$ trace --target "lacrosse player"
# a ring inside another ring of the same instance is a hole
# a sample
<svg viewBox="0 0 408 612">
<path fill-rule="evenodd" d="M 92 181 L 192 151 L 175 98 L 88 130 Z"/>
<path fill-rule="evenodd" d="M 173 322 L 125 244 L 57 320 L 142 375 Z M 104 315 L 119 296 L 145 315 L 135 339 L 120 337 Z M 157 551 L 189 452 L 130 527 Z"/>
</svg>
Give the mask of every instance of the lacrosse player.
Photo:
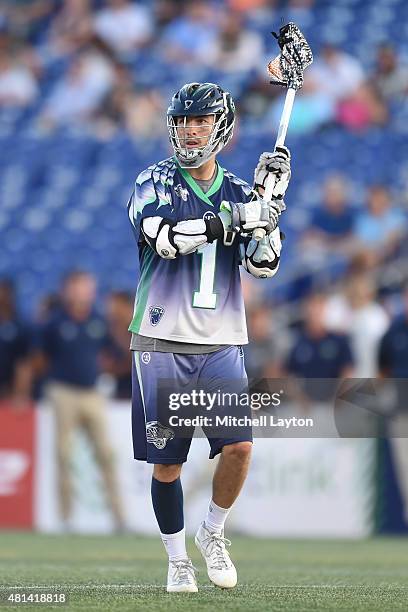
<svg viewBox="0 0 408 612">
<path fill-rule="evenodd" d="M 167 112 L 167 123 L 174 156 L 149 167 L 138 176 L 127 208 L 138 245 L 140 264 L 140 279 L 136 296 L 134 316 L 129 329 L 132 333 L 133 373 L 132 429 L 135 459 L 154 464 L 151 491 L 153 506 L 169 561 L 167 592 L 197 592 L 194 568 L 186 551 L 183 509 L 183 495 L 180 477 L 182 465 L 187 459 L 191 439 L 177 438 L 172 430 L 157 419 L 156 390 L 158 378 L 170 378 L 177 382 L 188 380 L 215 379 L 222 390 L 223 375 L 246 381 L 242 345 L 248 342 L 239 268 L 240 263 L 256 278 L 270 278 L 278 271 L 281 246 L 278 218 L 284 207 L 283 199 L 290 177 L 290 152 L 282 146 L 278 152 L 262 154 L 256 170 L 254 188 L 219 165 L 215 156 L 232 138 L 236 109 L 230 94 L 213 83 L 191 83 L 183 86 L 173 97 Z M 210 458 L 220 455 L 213 479 L 213 490 L 207 514 L 197 531 L 195 542 L 206 562 L 209 579 L 222 588 L 233 588 L 237 582 L 237 572 L 225 547 L 231 543 L 224 537 L 224 523 L 247 475 L 252 444 L 251 429 L 243 429 L 228 438 L 209 438 Z M 260 198 L 266 179 L 272 172 L 275 183 L 272 200 L 267 204 Z M 262 227 L 267 233 L 260 241 L 251 240 L 251 232 Z"/>
</svg>

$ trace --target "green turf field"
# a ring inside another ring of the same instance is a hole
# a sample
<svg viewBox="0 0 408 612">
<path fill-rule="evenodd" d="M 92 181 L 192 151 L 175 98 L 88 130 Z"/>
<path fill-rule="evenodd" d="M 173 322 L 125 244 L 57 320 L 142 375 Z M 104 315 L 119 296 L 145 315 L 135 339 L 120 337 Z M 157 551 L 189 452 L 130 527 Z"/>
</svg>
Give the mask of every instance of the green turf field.
<svg viewBox="0 0 408 612">
<path fill-rule="evenodd" d="M 372 612 L 379 611 L 408 610 L 408 541 L 403 539 L 374 539 L 365 542 L 261 540 L 237 536 L 233 537 L 231 555 L 237 566 L 239 577 L 239 586 L 231 591 L 224 591 L 212 586 L 208 581 L 203 563 L 190 540 L 189 547 L 194 562 L 199 569 L 199 593 L 170 595 L 165 592 L 164 585 L 167 566 L 161 543 L 154 538 L 142 538 L 131 535 L 99 537 L 69 535 L 55 536 L 0 532 L 0 585 L 4 595 L 4 586 L 40 587 L 49 591 L 63 591 L 69 594 L 69 605 L 59 609 L 71 609 L 114 611 L 192 611 L 199 610 L 215 612 L 219 610 L 240 611 L 264 610 L 293 611 L 363 610 Z M 33 609 L 57 609 L 58 605 L 2 605 L 0 610 Z"/>
</svg>

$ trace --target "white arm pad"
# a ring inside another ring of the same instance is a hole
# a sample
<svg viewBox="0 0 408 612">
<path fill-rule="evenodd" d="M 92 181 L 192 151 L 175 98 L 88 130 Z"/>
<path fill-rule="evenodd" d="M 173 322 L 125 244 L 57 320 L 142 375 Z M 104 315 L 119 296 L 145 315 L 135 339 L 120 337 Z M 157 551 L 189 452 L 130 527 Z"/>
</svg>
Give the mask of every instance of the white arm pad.
<svg viewBox="0 0 408 612">
<path fill-rule="evenodd" d="M 275 275 L 279 267 L 280 255 L 282 246 L 279 227 L 275 229 L 258 242 L 253 239 L 247 244 L 246 249 L 243 244 L 244 250 L 242 258 L 242 263 L 245 269 L 253 276 L 259 278 L 270 278 Z"/>
<path fill-rule="evenodd" d="M 195 252 L 199 246 L 207 243 L 206 224 L 203 219 L 197 219 L 181 221 L 175 224 L 161 217 L 160 216 L 143 218 L 142 225 L 142 230 L 145 237 L 150 246 L 156 251 L 159 256 L 165 259 L 174 259 L 179 255 L 186 255 Z"/>
<path fill-rule="evenodd" d="M 174 241 L 178 248 L 180 254 L 183 255 L 189 254 L 195 252 L 199 246 L 207 243 L 206 226 L 204 219 L 195 219 L 193 220 L 187 220 L 178 222 L 173 228 Z"/>
</svg>

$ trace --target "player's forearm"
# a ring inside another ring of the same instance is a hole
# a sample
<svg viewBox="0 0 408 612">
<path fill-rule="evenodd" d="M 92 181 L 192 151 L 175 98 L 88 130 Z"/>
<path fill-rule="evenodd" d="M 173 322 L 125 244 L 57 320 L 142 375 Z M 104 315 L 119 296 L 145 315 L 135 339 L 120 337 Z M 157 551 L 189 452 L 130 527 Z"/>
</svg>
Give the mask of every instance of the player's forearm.
<svg viewBox="0 0 408 612">
<path fill-rule="evenodd" d="M 218 215 L 209 219 L 191 219 L 175 222 L 171 220 L 157 216 L 145 218 L 142 222 L 142 231 L 145 238 L 150 247 L 161 257 L 165 259 L 173 259 L 196 252 L 199 247 L 206 244 L 211 243 L 218 239 L 223 241 L 226 246 L 232 245 L 236 233 L 226 226 L 221 217 Z"/>
</svg>

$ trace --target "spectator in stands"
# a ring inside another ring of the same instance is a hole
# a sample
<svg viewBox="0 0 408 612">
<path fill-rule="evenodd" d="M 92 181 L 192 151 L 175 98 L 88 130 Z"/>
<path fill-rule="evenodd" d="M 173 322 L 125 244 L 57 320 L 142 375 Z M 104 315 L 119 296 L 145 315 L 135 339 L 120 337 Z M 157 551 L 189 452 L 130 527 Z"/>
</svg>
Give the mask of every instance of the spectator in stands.
<svg viewBox="0 0 408 612">
<path fill-rule="evenodd" d="M 344 99 L 338 102 L 336 113 L 337 123 L 352 131 L 363 131 L 375 125 L 384 125 L 388 119 L 388 115 L 387 108 L 378 95 L 375 89 L 368 83 L 362 83 L 349 95 Z"/>
<path fill-rule="evenodd" d="M 131 382 L 131 365 L 130 338 L 128 327 L 133 315 L 134 298 L 126 292 L 119 291 L 113 293 L 108 296 L 107 307 L 107 318 L 109 338 L 107 345 L 104 349 L 102 357 L 102 369 L 113 377 L 115 384 L 114 399 L 131 399 L 132 395 Z"/>
<path fill-rule="evenodd" d="M 179 17 L 182 12 L 183 8 L 183 4 L 176 0 L 155 0 L 153 8 L 154 12 L 155 30 L 155 34 L 159 33 L 160 34 L 163 28 L 165 28 L 170 22 Z"/>
<path fill-rule="evenodd" d="M 153 21 L 151 13 L 146 7 L 137 3 L 126 0 L 106 0 L 106 6 L 96 14 L 94 21 L 94 31 L 114 52 L 120 55 L 125 55 L 130 54 L 142 46 L 147 44 L 153 33 Z"/>
<path fill-rule="evenodd" d="M 50 43 L 53 53 L 58 56 L 73 53 L 78 50 L 91 40 L 93 33 L 93 28 L 91 6 L 90 0 L 64 0 L 59 12 L 52 22 L 50 33 Z"/>
<path fill-rule="evenodd" d="M 263 8 L 267 5 L 268 6 L 273 6 L 277 0 L 227 0 L 227 3 L 230 8 L 235 11 L 239 11 L 244 13 L 247 12 L 252 12 Z"/>
<path fill-rule="evenodd" d="M 378 51 L 376 68 L 371 78 L 372 84 L 378 91 L 384 100 L 389 103 L 401 101 L 406 102 L 406 96 L 408 92 L 408 67 L 401 65 L 394 48 L 390 44 L 380 45 Z"/>
<path fill-rule="evenodd" d="M 353 273 L 345 281 L 342 292 L 331 295 L 328 299 L 325 314 L 325 322 L 329 330 L 339 333 L 349 334 L 353 353 L 355 360 L 355 367 L 354 376 L 358 378 L 374 378 L 377 374 L 377 355 L 379 342 L 389 325 L 388 315 L 385 310 L 375 299 L 376 291 L 374 279 L 365 273 Z"/>
<path fill-rule="evenodd" d="M 354 233 L 358 244 L 357 249 L 360 255 L 365 261 L 367 266 L 373 266 L 382 262 L 387 259 L 395 253 L 403 237 L 407 232 L 407 221 L 406 217 L 402 211 L 392 206 L 392 200 L 388 188 L 384 185 L 375 185 L 370 188 L 368 194 L 367 209 L 358 216 L 355 224 Z"/>
<path fill-rule="evenodd" d="M 11 52 L 3 48 L 0 52 L 0 106 L 15 107 L 22 107 L 27 106 L 35 100 L 38 94 L 38 88 L 35 76 L 31 70 L 24 63 L 12 58 Z"/>
<path fill-rule="evenodd" d="M 394 379 L 397 407 L 389 422 L 389 430 L 399 483 L 405 511 L 405 521 L 408 526 L 408 408 L 407 399 L 408 387 L 407 383 L 408 375 L 408 288 L 406 286 L 404 296 L 405 307 L 404 313 L 393 320 L 389 329 L 382 338 L 378 355 L 378 364 L 380 376 Z"/>
<path fill-rule="evenodd" d="M 341 100 L 350 96 L 355 92 L 364 81 L 364 73 L 362 68 L 357 59 L 330 44 L 325 44 L 322 49 L 320 55 L 308 70 L 308 78 L 313 80 L 319 92 L 325 95 L 335 104 Z"/>
<path fill-rule="evenodd" d="M 249 378 L 256 378 L 264 377 L 268 378 L 279 378 L 282 374 L 282 357 L 286 352 L 288 344 L 288 338 L 283 326 L 277 326 L 272 309 L 269 305 L 262 302 L 251 307 L 248 312 L 248 328 L 251 341 L 245 348 L 246 362 L 246 368 Z"/>
<path fill-rule="evenodd" d="M 14 286 L 10 280 L 0 278 L 0 402 L 5 401 L 11 402 L 12 406 L 21 407 L 26 406 L 30 400 L 31 372 L 29 361 L 30 336 L 27 327 L 21 320 L 17 312 Z"/>
<path fill-rule="evenodd" d="M 163 60 L 172 63 L 174 62 L 182 64 L 201 64 L 206 63 L 206 59 L 216 41 L 218 28 L 214 9 L 205 2 L 201 0 L 190 1 L 187 5 L 184 14 L 172 22 L 165 28 L 160 43 L 162 47 L 162 54 Z"/>
<path fill-rule="evenodd" d="M 331 124 L 335 118 L 335 107 L 330 97 L 320 91 L 313 80 L 309 79 L 306 72 L 304 84 L 297 97 L 291 116 L 290 127 L 291 125 L 291 133 L 302 134 L 312 132 Z M 273 104 L 270 112 L 266 118 L 266 125 L 278 125 L 282 111 L 283 101 L 281 97 Z"/>
<path fill-rule="evenodd" d="M 2 4 L 4 7 L 14 34 L 20 38 L 24 38 L 33 42 L 41 32 L 46 22 L 52 15 L 57 5 L 57 0 L 3 0 Z"/>
<path fill-rule="evenodd" d="M 94 125 L 99 136 L 109 138 L 118 129 L 126 130 L 131 137 L 138 138 L 164 138 L 167 133 L 165 124 L 157 120 L 164 106 L 164 102 L 158 90 L 151 88 L 135 88 L 132 82 L 132 76 L 125 66 L 118 64 L 114 68 L 114 80 L 112 88 L 102 103 Z"/>
<path fill-rule="evenodd" d="M 326 178 L 323 188 L 323 198 L 322 205 L 313 211 L 309 228 L 306 233 L 304 239 L 310 244 L 310 248 L 320 248 L 325 251 L 335 249 L 336 251 L 345 252 L 349 249 L 352 238 L 354 215 L 348 203 L 348 189 L 347 180 L 345 176 L 337 174 L 331 174 Z"/>
<path fill-rule="evenodd" d="M 104 402 L 96 387 L 97 380 L 100 373 L 100 354 L 107 341 L 107 332 L 105 320 L 95 311 L 96 282 L 93 276 L 81 271 L 72 271 L 64 280 L 61 293 L 61 308 L 52 311 L 52 315 L 41 328 L 38 335 L 38 351 L 35 357 L 36 365 L 48 370 L 48 396 L 55 411 L 57 438 L 59 493 L 60 510 L 65 527 L 69 529 L 73 498 L 70 469 L 70 463 L 74 431 L 81 426 L 85 429 L 94 448 L 96 459 L 102 472 L 109 502 L 117 528 L 123 528 L 123 514 L 117 486 L 112 453 L 108 439 Z"/>
<path fill-rule="evenodd" d="M 333 379 L 346 378 L 353 375 L 353 365 L 354 361 L 348 336 L 329 331 L 325 323 L 325 314 L 327 306 L 327 297 L 321 293 L 314 293 L 307 298 L 304 304 L 302 330 L 295 335 L 295 340 L 287 358 L 286 367 L 288 373 L 298 378 L 299 390 L 298 398 L 305 408 L 312 402 L 324 402 L 332 399 L 336 383 Z M 329 379 L 326 383 L 315 379 Z"/>
<path fill-rule="evenodd" d="M 251 70 L 259 70 L 260 66 L 264 63 L 264 52 L 262 39 L 258 33 L 244 27 L 243 18 L 241 14 L 237 12 L 229 11 L 228 13 L 224 13 L 220 21 L 220 28 L 217 34 L 217 38 L 208 50 L 205 58 L 209 65 L 221 71 L 230 73 L 247 72 Z"/>
<path fill-rule="evenodd" d="M 112 86 L 113 78 L 113 68 L 107 58 L 95 49 L 91 49 L 76 56 L 68 72 L 56 86 L 46 103 L 44 112 L 41 118 L 42 125 L 46 128 L 53 128 L 57 126 L 73 122 L 80 122 L 91 118 Z"/>
</svg>

